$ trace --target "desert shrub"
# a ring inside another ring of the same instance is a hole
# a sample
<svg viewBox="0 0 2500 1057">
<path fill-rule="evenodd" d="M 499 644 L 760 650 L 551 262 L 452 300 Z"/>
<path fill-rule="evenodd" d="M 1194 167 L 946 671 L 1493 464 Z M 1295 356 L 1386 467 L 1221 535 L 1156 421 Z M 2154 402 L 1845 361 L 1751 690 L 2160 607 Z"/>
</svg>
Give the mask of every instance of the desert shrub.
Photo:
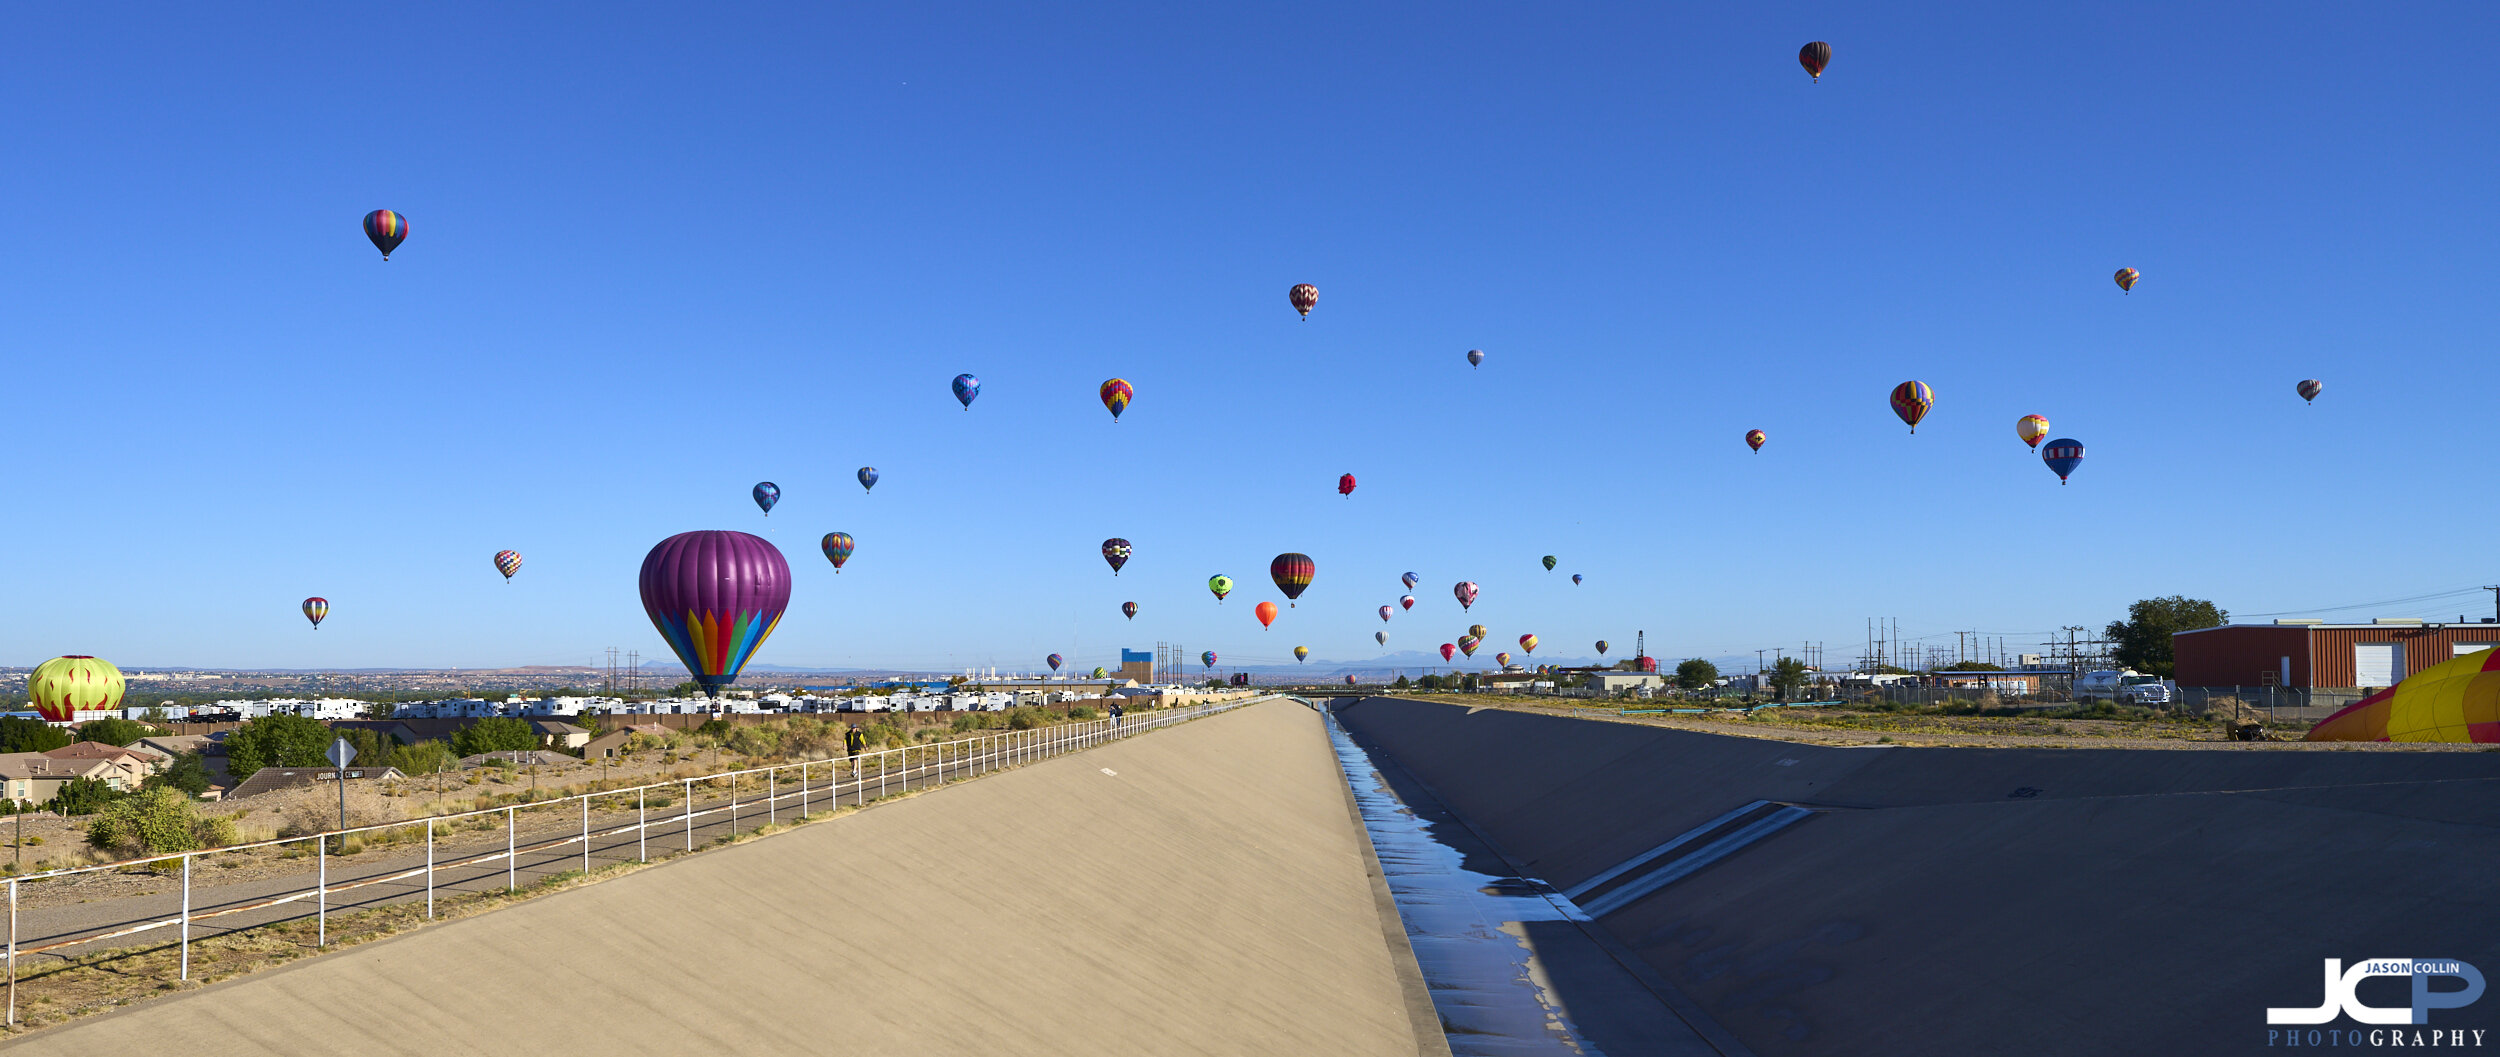
<svg viewBox="0 0 2500 1057">
<path fill-rule="evenodd" d="M 783 732 L 767 726 L 740 726 L 728 735 L 725 744 L 731 750 L 749 756 L 769 756 L 779 751 Z"/>
<path fill-rule="evenodd" d="M 427 740 L 393 749 L 388 756 L 388 764 L 411 776 L 428 775 L 443 771 L 457 770 L 457 759 L 448 745 L 441 741 Z"/>
<path fill-rule="evenodd" d="M 1098 713 L 1093 707 L 1080 705 L 1072 707 L 1067 711 L 1067 717 L 1072 720 L 1082 721 L 1096 718 Z"/>
<path fill-rule="evenodd" d="M 157 787 L 106 805 L 88 828 L 88 843 L 97 849 L 126 857 L 181 852 L 233 841 L 234 823 L 229 819 L 201 819 L 189 797 L 171 788 Z"/>
<path fill-rule="evenodd" d="M 1003 725 L 1008 729 L 1020 731 L 1033 729 L 1043 724 L 1047 714 L 1044 710 L 1032 707 L 1013 708 L 1002 714 Z"/>
</svg>

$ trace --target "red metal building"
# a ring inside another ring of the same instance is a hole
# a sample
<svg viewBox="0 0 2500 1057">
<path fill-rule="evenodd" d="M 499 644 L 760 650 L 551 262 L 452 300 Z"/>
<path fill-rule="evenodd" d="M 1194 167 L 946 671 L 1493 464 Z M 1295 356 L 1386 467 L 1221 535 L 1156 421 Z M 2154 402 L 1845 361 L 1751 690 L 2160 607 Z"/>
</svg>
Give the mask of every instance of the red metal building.
<svg viewBox="0 0 2500 1057">
<path fill-rule="evenodd" d="M 2184 687 L 2249 687 L 2272 686 L 2306 689 L 2386 688 L 2410 675 L 2473 650 L 2500 647 L 2500 622 L 2444 623 L 2382 619 L 2366 624 L 2335 624 L 2306 620 L 2284 620 L 2269 624 L 2236 624 L 2173 634 L 2177 684 Z"/>
</svg>

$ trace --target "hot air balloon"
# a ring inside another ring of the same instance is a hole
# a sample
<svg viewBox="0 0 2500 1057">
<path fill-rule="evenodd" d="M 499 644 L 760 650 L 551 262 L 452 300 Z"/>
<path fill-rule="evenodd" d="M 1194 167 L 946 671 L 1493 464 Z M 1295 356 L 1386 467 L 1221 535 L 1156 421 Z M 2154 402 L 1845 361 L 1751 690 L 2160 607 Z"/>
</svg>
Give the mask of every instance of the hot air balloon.
<svg viewBox="0 0 2500 1057">
<path fill-rule="evenodd" d="M 1925 383 L 1913 380 L 1902 383 L 1893 390 L 1890 396 L 1890 403 L 1897 416 L 1911 427 L 1910 432 L 1914 434 L 1916 427 L 1933 406 L 1934 398 L 1932 391 Z"/>
<path fill-rule="evenodd" d="M 823 552 L 839 574 L 840 569 L 849 559 L 855 548 L 854 538 L 849 533 L 839 532 L 830 532 L 822 538 L 821 545 Z"/>
<path fill-rule="evenodd" d="M 1522 634 L 1518 640 L 1524 651 L 1532 655 L 1539 641 L 1538 637 L 1533 634 Z"/>
<path fill-rule="evenodd" d="M 508 583 L 521 567 L 523 563 L 522 554 L 513 550 L 504 550 L 496 553 L 493 558 L 494 567 L 504 576 Z"/>
<path fill-rule="evenodd" d="M 856 475 L 865 490 L 872 493 L 873 487 L 879 478 L 878 471 L 872 467 L 861 467 Z"/>
<path fill-rule="evenodd" d="M 1107 677 L 1109 673 L 1105 667 L 1097 666 L 1091 671 L 1091 677 L 1097 679 L 1102 679 Z"/>
<path fill-rule="evenodd" d="M 2031 448 L 2036 450 L 2041 439 L 2048 433 L 2050 426 L 2049 421 L 2043 417 L 2035 414 L 2022 416 L 2017 423 L 2017 436 Z"/>
<path fill-rule="evenodd" d="M 1753 451 L 1758 452 L 1767 440 L 1767 434 L 1759 429 L 1748 430 L 1744 437 L 1745 441 Z"/>
<path fill-rule="evenodd" d="M 767 540 L 738 531 L 701 530 L 677 534 L 658 543 L 646 556 L 640 570 L 640 593 L 647 615 L 703 691 L 715 697 L 728 686 L 775 628 L 789 601 L 792 579 L 784 556 Z"/>
<path fill-rule="evenodd" d="M 967 373 L 956 376 L 952 381 L 952 390 L 955 396 L 967 411 L 979 394 L 981 383 L 974 375 Z"/>
<path fill-rule="evenodd" d="M 1055 672 L 1060 668 L 1063 662 L 1063 657 L 1059 654 L 1053 653 L 1046 656 L 1046 662 L 1050 669 Z"/>
<path fill-rule="evenodd" d="M 389 256 L 404 240 L 408 232 L 408 225 L 405 216 L 388 209 L 377 209 L 366 215 L 363 221 L 363 228 L 369 239 L 381 252 L 383 260 L 387 262 Z"/>
<path fill-rule="evenodd" d="M 1485 625 L 1479 624 L 1474 624 L 1469 629 L 1469 634 L 1480 640 L 1489 637 L 1489 630 Z"/>
<path fill-rule="evenodd" d="M 1512 655 L 1507 652 L 1497 652 L 1495 659 L 1498 665 L 1504 667 L 1508 667 L 1511 663 Z"/>
<path fill-rule="evenodd" d="M 2043 452 L 2043 460 L 2047 467 L 2058 475 L 2063 485 L 2068 477 L 2082 462 L 2086 451 L 2079 441 L 2067 437 L 2049 442 Z"/>
<path fill-rule="evenodd" d="M 1418 574 L 1410 571 L 1402 575 L 1401 580 L 1405 588 L 1411 591 L 1420 580 Z"/>
<path fill-rule="evenodd" d="M 1121 610 L 1126 618 L 1133 620 L 1138 610 L 1137 602 L 1132 601 L 1122 603 Z"/>
<path fill-rule="evenodd" d="M 1608 650 L 1610 644 L 1605 640 L 1597 640 L 1595 644 L 1595 649 L 1598 655 L 1602 657 Z"/>
<path fill-rule="evenodd" d="M 756 484 L 751 491 L 752 499 L 762 510 L 767 517 L 780 498 L 781 492 L 776 484 L 768 481 Z"/>
<path fill-rule="evenodd" d="M 1444 643 L 1439 647 L 1439 651 L 1445 662 L 1450 661 L 1456 652 L 1457 646 L 1452 643 Z"/>
<path fill-rule="evenodd" d="M 1558 562 L 1554 555 L 1547 555 L 1542 557 L 1542 563 L 1546 571 L 1551 572 L 1557 566 Z"/>
<path fill-rule="evenodd" d="M 1467 352 L 1466 357 L 1472 368 L 1479 367 L 1485 358 L 1485 354 L 1480 350 L 1471 349 Z"/>
<path fill-rule="evenodd" d="M 2132 287 L 2138 282 L 2139 274 L 2134 268 L 2120 268 L 2114 275 L 2114 281 L 2121 287 L 2122 292 L 2131 293 Z"/>
<path fill-rule="evenodd" d="M 1481 638 L 1473 635 L 1461 636 L 1457 644 L 1460 650 L 1466 655 L 1471 657 L 1476 650 L 1481 644 Z"/>
<path fill-rule="evenodd" d="M 1582 583 L 1583 578 L 1581 574 L 1576 574 L 1571 578 L 1576 586 Z"/>
<path fill-rule="evenodd" d="M 1298 662 L 1302 662 L 1306 663 L 1310 651 L 1307 646 L 1296 646 L 1292 651 Z"/>
<path fill-rule="evenodd" d="M 1271 601 L 1263 601 L 1254 606 L 1254 614 L 1264 628 L 1272 624 L 1279 611 Z"/>
<path fill-rule="evenodd" d="M 1129 559 L 1132 551 L 1131 544 L 1123 538 L 1110 538 L 1101 543 L 1101 554 L 1117 576 Z"/>
<path fill-rule="evenodd" d="M 2303 397 L 2305 402 L 2311 402 L 2323 391 L 2323 383 L 2315 379 L 2302 380 L 2296 387 L 2296 391 Z"/>
<path fill-rule="evenodd" d="M 1462 604 L 1463 610 L 1471 609 L 1473 601 L 1478 597 L 1480 588 L 1473 582 L 1461 581 L 1454 586 L 1453 591 L 1454 595 Z"/>
<path fill-rule="evenodd" d="M 1201 658 L 1204 666 L 1210 669 L 1215 666 L 1218 656 L 1214 651 L 1209 650 L 1202 653 Z"/>
<path fill-rule="evenodd" d="M 1829 63 L 1831 56 L 1831 47 L 1827 42 L 1815 41 L 1802 46 L 1797 59 L 1810 75 L 1815 83 L 1819 83 L 1819 76 Z"/>
<path fill-rule="evenodd" d="M 2402 679 L 2394 686 L 2368 696 L 2313 726 L 2304 741 L 2363 741 L 2485 743 L 2500 742 L 2500 649 L 2488 649 L 2462 654 Z"/>
<path fill-rule="evenodd" d="M 1376 643 L 1385 646 L 1386 638 L 1387 637 L 1385 631 L 1377 631 L 1375 634 Z"/>
<path fill-rule="evenodd" d="M 1356 479 L 1354 475 L 1348 473 L 1341 476 L 1336 487 L 1341 496 L 1349 496 L 1356 487 Z"/>
<path fill-rule="evenodd" d="M 1284 593 L 1289 600 L 1289 605 L 1309 586 L 1315 573 L 1315 563 L 1306 555 L 1294 551 L 1276 556 L 1271 563 L 1271 576 L 1278 589 Z"/>
<path fill-rule="evenodd" d="M 1306 283 L 1293 285 L 1289 290 L 1289 301 L 1301 316 L 1305 320 L 1316 303 L 1317 291 L 1315 286 Z"/>
<path fill-rule="evenodd" d="M 35 710 L 46 719 L 58 723 L 71 723 L 80 711 L 119 710 L 126 688 L 125 676 L 110 662 L 88 655 L 67 655 L 42 662 L 28 677 L 28 696 Z"/>
<path fill-rule="evenodd" d="M 1399 602 L 1402 609 L 1411 610 L 1416 602 L 1415 597 L 1411 594 L 1401 595 Z"/>
<path fill-rule="evenodd" d="M 1208 587 L 1221 603 L 1233 588 L 1233 580 L 1228 576 L 1219 574 L 1210 578 L 1208 582 Z"/>
<path fill-rule="evenodd" d="M 326 598 L 312 597 L 304 600 L 301 607 L 303 613 L 316 630 L 325 618 L 329 608 Z"/>
<path fill-rule="evenodd" d="M 1385 622 L 1391 619 L 1396 611 L 1390 606 L 1384 605 L 1378 608 L 1377 613 L 1380 619 Z"/>
<path fill-rule="evenodd" d="M 1133 387 L 1123 379 L 1114 378 L 1104 382 L 1100 387 L 1098 393 L 1101 402 L 1111 414 L 1116 424 L 1120 415 L 1132 400 L 1134 393 Z"/>
<path fill-rule="evenodd" d="M 1357 677 L 1350 673 L 1344 676 L 1344 681 L 1346 685 L 1357 685 Z"/>
</svg>

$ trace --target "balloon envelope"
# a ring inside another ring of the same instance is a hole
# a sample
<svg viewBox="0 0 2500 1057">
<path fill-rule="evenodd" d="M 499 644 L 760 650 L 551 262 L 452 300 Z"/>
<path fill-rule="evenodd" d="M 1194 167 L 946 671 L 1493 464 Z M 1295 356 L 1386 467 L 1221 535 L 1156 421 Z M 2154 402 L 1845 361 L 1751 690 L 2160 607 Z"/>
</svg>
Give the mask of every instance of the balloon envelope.
<svg viewBox="0 0 2500 1057">
<path fill-rule="evenodd" d="M 36 667 L 28 677 L 28 694 L 34 709 L 46 719 L 61 723 L 73 722 L 77 712 L 84 710 L 119 710 L 126 688 L 125 678 L 115 665 L 99 658 L 83 655 L 68 655 L 49 660 Z"/>
<path fill-rule="evenodd" d="M 1411 610 L 1416 602 L 1415 598 L 1411 593 L 1400 597 L 1399 602 L 1400 606 L 1406 610 Z"/>
<path fill-rule="evenodd" d="M 1469 629 L 1469 634 L 1480 640 L 1489 636 L 1489 630 L 1485 625 L 1479 624 L 1474 624 Z"/>
<path fill-rule="evenodd" d="M 496 553 L 493 559 L 494 567 L 509 581 L 519 570 L 524 562 L 519 552 L 512 550 L 504 550 Z"/>
<path fill-rule="evenodd" d="M 865 490 L 872 492 L 875 484 L 879 478 L 878 471 L 872 467 L 861 467 L 856 476 Z"/>
<path fill-rule="evenodd" d="M 1289 552 L 1276 556 L 1271 563 L 1271 577 L 1278 588 L 1291 600 L 1297 599 L 1310 584 L 1315 573 L 1315 564 L 1309 556 L 1296 552 Z"/>
<path fill-rule="evenodd" d="M 316 629 L 325 618 L 330 606 L 324 597 L 312 597 L 304 600 L 301 606 L 302 612 Z"/>
<path fill-rule="evenodd" d="M 1453 586 L 1454 597 L 1462 603 L 1463 610 L 1470 609 L 1480 593 L 1478 585 L 1473 582 L 1462 581 Z"/>
<path fill-rule="evenodd" d="M 1485 358 L 1485 354 L 1480 350 L 1470 349 L 1465 356 L 1472 367 L 1479 367 Z"/>
<path fill-rule="evenodd" d="M 1131 401 L 1134 394 L 1133 387 L 1123 379 L 1114 378 L 1103 382 L 1098 391 L 1098 397 L 1117 423 L 1121 414 Z"/>
<path fill-rule="evenodd" d="M 776 626 L 789 602 L 791 579 L 787 561 L 773 545 L 759 537 L 736 531 L 702 530 L 675 535 L 660 542 L 645 556 L 640 575 L 640 593 L 647 615 L 698 684 L 713 696 L 730 684 Z"/>
<path fill-rule="evenodd" d="M 1377 609 L 1377 614 L 1381 620 L 1385 622 L 1391 619 L 1396 611 L 1391 606 L 1383 605 Z"/>
<path fill-rule="evenodd" d="M 1893 390 L 1890 396 L 1890 403 L 1897 416 L 1910 426 L 1914 435 L 1916 427 L 1932 408 L 1934 400 L 1932 389 L 1924 383 L 1915 380 L 1903 382 Z"/>
<path fill-rule="evenodd" d="M 1208 585 L 1209 590 L 1217 597 L 1220 603 L 1229 594 L 1233 587 L 1233 581 L 1229 576 L 1219 575 L 1210 578 Z"/>
<path fill-rule="evenodd" d="M 1538 637 L 1533 634 L 1524 634 L 1519 637 L 1518 641 L 1524 651 L 1532 654 L 1539 641 Z"/>
<path fill-rule="evenodd" d="M 1298 662 L 1306 662 L 1310 651 L 1307 646 L 1296 646 L 1292 651 Z"/>
<path fill-rule="evenodd" d="M 2114 281 L 2121 287 L 2122 291 L 2131 293 L 2132 287 L 2138 282 L 2139 274 L 2134 268 L 2120 268 L 2113 274 Z"/>
<path fill-rule="evenodd" d="M 851 556 L 855 548 L 855 541 L 850 534 L 843 532 L 832 532 L 825 535 L 821 542 L 821 547 L 825 555 L 838 572 Z"/>
<path fill-rule="evenodd" d="M 1121 610 L 1126 618 L 1133 620 L 1138 610 L 1138 604 L 1132 601 L 1122 603 Z"/>
<path fill-rule="evenodd" d="M 2338 712 L 2315 725 L 2303 740 L 2480 743 L 2500 743 L 2500 647 L 2464 654 L 2425 669 Z"/>
<path fill-rule="evenodd" d="M 1212 668 L 1216 663 L 1218 656 L 1215 652 L 1210 650 L 1202 653 L 1201 657 L 1203 665 L 1208 668 Z"/>
<path fill-rule="evenodd" d="M 1386 635 L 1385 631 L 1379 631 L 1374 633 L 1377 644 L 1385 645 L 1386 639 Z"/>
<path fill-rule="evenodd" d="M 2070 438 L 2062 438 L 2049 442 L 2043 450 L 2043 462 L 2058 475 L 2062 483 L 2084 460 L 2085 448 L 2080 442 Z"/>
<path fill-rule="evenodd" d="M 2048 433 L 2050 425 L 2048 420 L 2038 415 L 2025 415 L 2017 421 L 2017 436 L 2035 451 L 2041 439 Z"/>
<path fill-rule="evenodd" d="M 1092 669 L 1091 676 L 1097 679 L 1106 678 L 1108 674 L 1107 669 L 1100 666 L 1098 666 Z"/>
<path fill-rule="evenodd" d="M 1113 570 L 1116 576 L 1130 558 L 1132 549 L 1129 541 L 1121 538 L 1112 538 L 1104 540 L 1101 546 L 1101 554 Z"/>
<path fill-rule="evenodd" d="M 1358 486 L 1354 475 L 1348 473 L 1340 476 L 1337 489 L 1340 495 L 1349 495 Z"/>
<path fill-rule="evenodd" d="M 1798 55 L 1799 62 L 1815 81 L 1819 82 L 1819 75 L 1827 66 L 1831 57 L 1831 47 L 1827 42 L 1815 41 L 1802 46 Z"/>
<path fill-rule="evenodd" d="M 2314 379 L 2302 380 L 2296 387 L 2296 391 L 2303 397 L 2305 402 L 2315 401 L 2313 399 L 2323 391 L 2323 385 L 2321 381 Z"/>
<path fill-rule="evenodd" d="M 975 376 L 967 373 L 956 376 L 952 381 L 952 391 L 961 404 L 968 410 L 969 406 L 979 394 L 981 383 Z"/>
<path fill-rule="evenodd" d="M 781 493 L 777 485 L 768 481 L 756 484 L 751 492 L 753 500 L 767 516 L 779 500 Z"/>
<path fill-rule="evenodd" d="M 1440 654 L 1446 662 L 1451 660 L 1457 649 L 1456 645 L 1451 643 L 1444 643 L 1439 648 Z"/>
<path fill-rule="evenodd" d="M 1495 659 L 1498 665 L 1506 667 L 1511 663 L 1511 655 L 1507 652 L 1497 652 Z"/>
<path fill-rule="evenodd" d="M 1459 649 L 1465 654 L 1471 657 L 1481 643 L 1481 638 L 1473 635 L 1461 636 L 1457 644 Z"/>
<path fill-rule="evenodd" d="M 1055 672 L 1060 668 L 1063 662 L 1063 657 L 1059 654 L 1053 653 L 1046 656 L 1046 662 L 1050 669 Z"/>
<path fill-rule="evenodd" d="M 1574 574 L 1572 578 L 1575 585 L 1582 583 L 1583 578 L 1581 574 Z"/>
<path fill-rule="evenodd" d="M 1558 562 L 1556 556 L 1548 554 L 1542 557 L 1542 563 L 1546 571 L 1550 572 L 1557 566 Z"/>
<path fill-rule="evenodd" d="M 1759 429 L 1748 430 L 1744 437 L 1745 441 L 1751 449 L 1758 452 L 1767 441 L 1767 434 Z"/>
<path fill-rule="evenodd" d="M 1270 626 L 1280 610 L 1271 601 L 1263 601 L 1254 606 L 1254 614 L 1263 627 Z"/>
<path fill-rule="evenodd" d="M 1607 652 L 1609 645 L 1606 640 L 1598 640 L 1595 644 L 1595 648 L 1597 653 L 1602 656 Z"/>
<path fill-rule="evenodd" d="M 383 259 L 387 261 L 391 252 L 403 242 L 408 232 L 406 217 L 388 209 L 377 209 L 366 215 L 363 221 L 363 228 L 369 239 L 380 251 Z"/>
<path fill-rule="evenodd" d="M 1305 283 L 1292 286 L 1289 290 L 1289 302 L 1302 317 L 1306 318 L 1316 303 L 1317 291 L 1314 285 Z"/>
<path fill-rule="evenodd" d="M 1404 587 L 1411 591 L 1420 580 L 1418 574 L 1410 571 L 1402 575 L 1401 580 Z"/>
</svg>

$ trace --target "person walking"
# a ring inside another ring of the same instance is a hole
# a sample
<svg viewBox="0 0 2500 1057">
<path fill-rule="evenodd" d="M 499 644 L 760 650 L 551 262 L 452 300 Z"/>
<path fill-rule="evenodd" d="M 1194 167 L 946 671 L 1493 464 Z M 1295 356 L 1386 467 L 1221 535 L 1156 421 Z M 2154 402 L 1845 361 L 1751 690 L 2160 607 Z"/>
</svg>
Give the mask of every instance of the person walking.
<svg viewBox="0 0 2500 1057">
<path fill-rule="evenodd" d="M 1109 704 L 1108 709 L 1112 724 L 1116 729 L 1122 725 L 1124 714 L 1123 706 L 1117 702 Z"/>
<path fill-rule="evenodd" d="M 855 761 L 867 744 L 867 737 L 860 727 L 856 723 L 850 724 L 845 736 L 845 741 L 849 756 Z"/>
</svg>

